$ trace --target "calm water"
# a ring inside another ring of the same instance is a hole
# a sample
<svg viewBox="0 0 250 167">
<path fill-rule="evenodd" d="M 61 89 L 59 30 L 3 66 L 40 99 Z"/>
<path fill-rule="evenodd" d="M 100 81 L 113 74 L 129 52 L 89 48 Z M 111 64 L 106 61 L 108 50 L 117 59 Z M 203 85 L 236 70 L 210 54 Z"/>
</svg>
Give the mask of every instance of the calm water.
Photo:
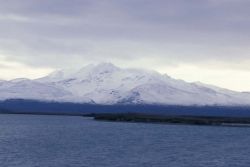
<svg viewBox="0 0 250 167">
<path fill-rule="evenodd" d="M 53 116 L 0 115 L 0 167 L 204 167 L 250 167 L 250 128 L 230 127 L 192 126 L 133 123 L 99 122 L 88 118 L 79 117 Z"/>
</svg>

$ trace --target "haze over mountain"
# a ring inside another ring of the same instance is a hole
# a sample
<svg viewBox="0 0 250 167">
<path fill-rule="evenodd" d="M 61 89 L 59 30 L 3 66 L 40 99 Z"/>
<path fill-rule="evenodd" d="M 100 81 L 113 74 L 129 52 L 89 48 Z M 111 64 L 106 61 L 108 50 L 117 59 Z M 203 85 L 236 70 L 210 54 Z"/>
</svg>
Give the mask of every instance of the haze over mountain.
<svg viewBox="0 0 250 167">
<path fill-rule="evenodd" d="M 45 101 L 72 102 L 98 104 L 150 104 L 173 105 L 250 105 L 250 93 L 237 92 L 205 84 L 199 82 L 195 83 L 189 83 L 182 80 L 176 80 L 167 75 L 163 75 L 157 72 L 140 69 L 126 69 L 120 68 L 110 63 L 102 63 L 97 65 L 89 65 L 84 67 L 79 70 L 62 70 L 56 71 L 45 77 L 33 80 L 23 78 L 8 81 L 0 80 L 0 100 L 13 99 L 31 99 Z"/>
</svg>

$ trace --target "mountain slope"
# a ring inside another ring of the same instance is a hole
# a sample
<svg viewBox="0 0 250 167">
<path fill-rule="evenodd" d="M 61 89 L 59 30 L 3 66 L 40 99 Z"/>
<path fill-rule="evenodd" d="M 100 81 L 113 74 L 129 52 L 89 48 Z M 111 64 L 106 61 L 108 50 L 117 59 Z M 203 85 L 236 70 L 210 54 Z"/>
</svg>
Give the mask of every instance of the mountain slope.
<svg viewBox="0 0 250 167">
<path fill-rule="evenodd" d="M 27 80 L 21 79 L 13 81 L 4 81 L 0 82 L 0 99 L 6 99 L 17 98 L 62 101 L 103 104 L 160 104 L 167 105 L 171 104 L 176 105 L 250 105 L 250 97 L 249 93 L 242 93 L 216 87 L 199 83 L 188 83 L 184 81 L 174 79 L 166 75 L 162 75 L 154 71 L 149 71 L 137 69 L 122 69 L 109 63 L 103 63 L 98 65 L 89 65 L 79 70 L 65 70 L 57 71 L 45 77 L 34 80 Z"/>
<path fill-rule="evenodd" d="M 16 79 L 14 80 L 8 81 L 4 81 L 0 83 L 0 100 L 13 99 L 30 99 L 46 101 L 60 101 L 60 102 L 76 100 L 76 97 L 70 92 L 66 90 L 56 87 L 51 84 L 38 82 L 33 80 L 23 79 Z M 82 98 L 80 102 L 91 102 L 91 100 L 84 98 Z"/>
</svg>

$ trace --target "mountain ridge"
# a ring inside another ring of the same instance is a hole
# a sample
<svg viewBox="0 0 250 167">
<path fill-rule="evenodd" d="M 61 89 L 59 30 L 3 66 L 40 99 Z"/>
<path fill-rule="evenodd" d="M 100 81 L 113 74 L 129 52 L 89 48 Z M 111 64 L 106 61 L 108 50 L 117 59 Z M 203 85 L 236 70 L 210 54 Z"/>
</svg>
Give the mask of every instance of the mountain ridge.
<svg viewBox="0 0 250 167">
<path fill-rule="evenodd" d="M 0 100 L 14 99 L 18 98 L 51 101 L 84 103 L 95 104 L 105 104 L 109 105 L 118 104 L 143 104 L 176 105 L 230 105 L 250 105 L 250 94 L 248 93 L 238 92 L 198 82 L 194 83 L 189 83 L 182 80 L 177 80 L 172 78 L 166 74 L 161 74 L 155 71 L 139 69 L 126 69 L 118 67 L 110 63 L 102 63 L 97 65 L 88 65 L 78 70 L 59 70 L 52 73 L 47 76 L 37 79 L 31 80 L 23 78 L 0 82 Z"/>
</svg>

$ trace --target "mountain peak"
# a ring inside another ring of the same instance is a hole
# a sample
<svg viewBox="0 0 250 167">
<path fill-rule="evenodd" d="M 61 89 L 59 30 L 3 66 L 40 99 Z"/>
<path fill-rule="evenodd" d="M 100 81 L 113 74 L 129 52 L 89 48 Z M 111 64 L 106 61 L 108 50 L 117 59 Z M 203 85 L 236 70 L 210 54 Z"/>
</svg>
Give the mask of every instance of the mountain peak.
<svg viewBox="0 0 250 167">
<path fill-rule="evenodd" d="M 249 105 L 250 98 L 250 94 L 236 92 L 200 83 L 189 83 L 182 80 L 177 80 L 172 78 L 167 75 L 163 75 L 155 71 L 140 69 L 129 68 L 127 69 L 120 68 L 110 63 L 102 63 L 94 65 L 92 64 L 84 67 L 79 70 L 63 70 L 57 71 L 46 77 L 36 80 L 44 85 L 48 85 L 48 92 L 52 92 L 51 87 L 55 88 L 55 92 L 62 90 L 62 92 L 68 92 L 67 97 L 60 97 L 60 99 L 67 99 L 70 101 L 80 101 L 83 99 L 88 99 L 98 104 L 113 104 L 123 102 L 169 105 L 238 105 Z M 21 87 L 20 91 L 27 88 L 27 86 L 20 83 L 15 84 L 11 83 L 11 87 L 17 88 Z M 13 88 L 9 89 L 5 91 L 12 96 Z M 44 87 L 36 90 L 41 90 L 40 93 L 47 92 Z M 8 85 L 2 84 L 2 90 L 6 89 Z M 34 86 L 30 85 L 29 89 Z"/>
<path fill-rule="evenodd" d="M 101 63 L 94 66 L 94 70 L 103 71 L 108 72 L 112 72 L 120 69 L 120 68 L 112 64 L 113 63 L 103 62 L 105 63 Z"/>
</svg>

